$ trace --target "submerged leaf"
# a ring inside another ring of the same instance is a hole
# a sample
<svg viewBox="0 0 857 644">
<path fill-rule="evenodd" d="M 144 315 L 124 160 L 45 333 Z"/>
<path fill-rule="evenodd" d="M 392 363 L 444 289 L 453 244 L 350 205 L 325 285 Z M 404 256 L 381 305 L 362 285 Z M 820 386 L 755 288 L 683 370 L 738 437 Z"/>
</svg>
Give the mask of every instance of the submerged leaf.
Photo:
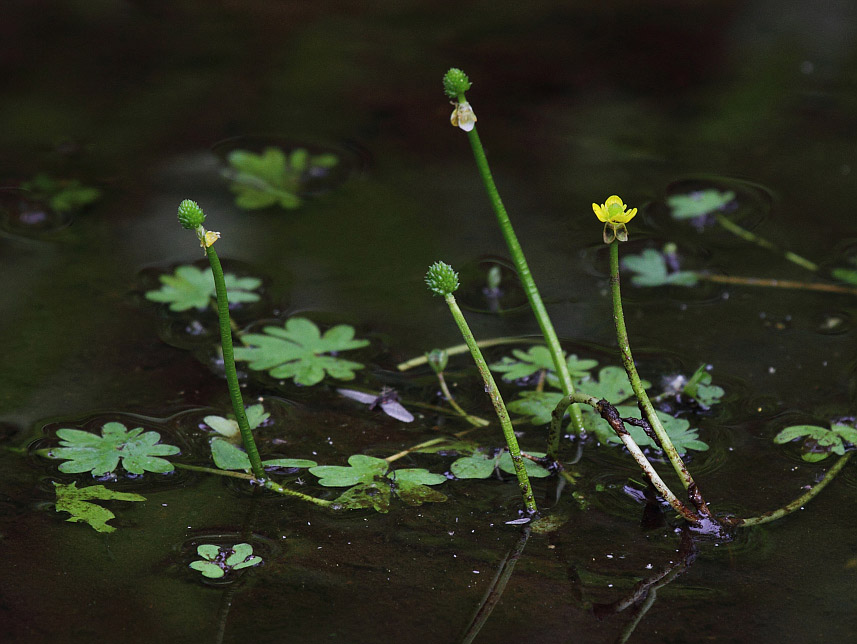
<svg viewBox="0 0 857 644">
<path fill-rule="evenodd" d="M 84 185 L 78 180 L 58 180 L 41 172 L 30 181 L 21 184 L 22 189 L 32 192 L 39 199 L 47 201 L 53 210 L 60 213 L 78 210 L 98 200 L 101 196 L 101 191 L 96 188 Z"/>
<path fill-rule="evenodd" d="M 579 391 L 599 399 L 605 399 L 612 404 L 617 405 L 633 396 L 633 389 L 624 369 L 616 366 L 608 366 L 600 369 L 597 380 L 582 380 L 575 384 Z M 651 384 L 647 381 L 641 380 L 642 388 L 648 388 Z"/>
<path fill-rule="evenodd" d="M 297 317 L 288 319 L 283 327 L 266 326 L 263 334 L 244 334 L 240 337 L 249 346 L 235 348 L 234 353 L 236 360 L 249 362 L 250 369 L 268 371 L 273 378 L 293 378 L 296 384 L 308 386 L 317 384 L 323 380 L 326 374 L 341 380 L 349 380 L 355 377 L 354 371 L 364 367 L 361 363 L 346 360 L 332 354 L 368 346 L 368 340 L 354 340 L 354 328 L 346 324 L 330 328 L 322 335 L 317 326 L 308 319 Z"/>
<path fill-rule="evenodd" d="M 115 518 L 114 512 L 88 501 L 97 500 L 143 501 L 147 499 L 139 494 L 118 492 L 109 489 L 102 485 L 98 485 L 77 489 L 75 481 L 69 484 L 54 483 L 56 496 L 55 510 L 67 512 L 71 515 L 66 521 L 73 522 L 85 522 L 98 532 L 109 533 L 115 531 L 116 527 L 106 524 L 109 520 Z"/>
<path fill-rule="evenodd" d="M 176 268 L 172 275 L 160 275 L 161 287 L 157 290 L 152 290 L 145 293 L 146 300 L 170 304 L 170 310 L 178 312 L 194 308 L 201 309 L 208 307 L 216 296 L 214 280 L 210 270 L 203 270 L 192 265 L 183 265 Z M 225 273 L 224 280 L 230 303 L 259 301 L 259 295 L 253 291 L 261 286 L 261 280 L 253 277 L 240 278 L 231 273 Z"/>
<path fill-rule="evenodd" d="M 61 447 L 49 450 L 49 457 L 68 461 L 59 465 L 59 470 L 66 473 L 79 473 L 90 471 L 93 476 L 99 476 L 115 471 L 121 458 L 123 468 L 130 474 L 142 474 L 146 471 L 164 473 L 173 471 L 174 467 L 170 462 L 159 457 L 178 454 L 180 450 L 176 446 L 159 443 L 160 433 L 152 431 L 144 432 L 143 428 L 127 429 L 124 424 L 117 422 L 109 422 L 102 426 L 102 436 L 79 430 L 64 428 L 57 431 Z"/>
<path fill-rule="evenodd" d="M 543 425 L 551 422 L 552 413 L 560 401 L 564 399 L 564 394 L 552 392 L 538 391 L 522 391 L 516 400 L 511 401 L 507 406 L 509 411 L 522 416 L 528 417 L 529 422 L 535 425 Z"/>
</svg>

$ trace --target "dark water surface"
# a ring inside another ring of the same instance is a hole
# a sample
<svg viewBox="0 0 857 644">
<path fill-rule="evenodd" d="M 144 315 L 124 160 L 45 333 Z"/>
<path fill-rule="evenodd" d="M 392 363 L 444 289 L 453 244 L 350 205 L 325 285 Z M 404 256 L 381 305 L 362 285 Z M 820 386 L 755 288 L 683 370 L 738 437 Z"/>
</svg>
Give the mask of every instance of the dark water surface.
<svg viewBox="0 0 857 644">
<path fill-rule="evenodd" d="M 4 345 L 0 385 L 1 452 L 0 527 L 4 552 L 0 607 L 5 641 L 244 642 L 458 642 L 504 560 L 520 546 L 515 483 L 450 481 L 441 486 L 450 502 L 411 507 L 396 503 L 389 513 L 329 513 L 206 475 L 181 473 L 167 482 L 123 481 L 116 488 L 146 495 L 146 503 L 114 504 L 116 532 L 104 536 L 53 511 L 53 481 L 92 483 L 90 475 L 59 475 L 55 464 L 25 451 L 52 430 L 119 418 L 149 426 L 178 441 L 188 462 L 206 462 L 191 437 L 203 414 L 228 412 L 228 396 L 204 342 L 191 351 L 170 316 L 141 297 L 155 275 L 201 258 L 193 236 L 174 223 L 176 205 L 189 197 L 204 206 L 227 269 L 265 279 L 260 319 L 302 314 L 324 323 L 352 323 L 372 344 L 356 386 L 396 385 L 407 402 L 437 402 L 429 372 L 395 373 L 396 362 L 460 340 L 444 306 L 421 283 L 427 265 L 440 258 L 476 276 L 478 261 L 507 254 L 462 132 L 452 128 L 439 80 L 448 66 L 462 66 L 475 83 L 469 95 L 497 181 L 567 351 L 618 365 L 608 294 L 607 255 L 590 204 L 617 192 L 639 211 L 623 254 L 677 242 L 689 264 L 730 275 L 822 282 L 820 277 L 714 227 L 703 231 L 668 218 L 663 198 L 682 180 L 724 189 L 740 185 L 746 227 L 829 268 L 857 259 L 857 189 L 857 7 L 848 2 L 397 2 L 356 3 L 283 1 L 134 3 L 102 2 L 6 2 L 0 44 L 4 73 L 0 120 L 3 217 L 0 226 L 0 325 Z M 591 445 L 578 466 L 589 510 L 580 510 L 566 489 L 555 506 L 571 518 L 555 533 L 530 537 L 477 642 L 814 642 L 851 642 L 856 631 L 857 523 L 851 510 L 857 489 L 853 462 L 806 510 L 723 542 L 699 542 L 688 570 L 660 589 L 631 633 L 639 605 L 608 614 L 636 583 L 687 555 L 672 528 L 641 529 L 641 507 L 621 488 L 641 479 L 630 458 L 613 448 Z M 712 448 L 689 463 L 715 509 L 745 516 L 779 507 L 820 478 L 833 461 L 805 464 L 794 445 L 776 446 L 771 439 L 782 427 L 855 414 L 853 296 L 716 284 L 641 290 L 624 281 L 627 320 L 640 370 L 658 387 L 661 376 L 712 363 L 716 382 L 728 390 L 723 404 L 692 422 Z M 289 455 L 340 465 L 353 452 L 384 457 L 464 424 L 426 412 L 407 426 L 338 397 L 328 384 L 309 389 L 256 379 L 246 389 L 279 410 L 275 433 Z M 235 139 L 332 147 L 353 165 L 348 180 L 295 210 L 241 211 L 218 172 L 223 142 Z M 41 171 L 102 188 L 102 200 L 68 219 L 40 213 L 16 187 Z M 234 543 L 248 540 L 266 561 L 228 585 L 205 585 L 188 566 L 199 543 Z M 527 311 L 507 314 L 467 313 L 478 337 L 534 334 L 538 329 Z M 458 357 L 450 368 L 467 407 L 487 417 L 491 410 L 468 360 Z M 445 471 L 451 458 L 415 455 L 399 465 Z M 542 450 L 545 429 L 520 425 L 524 448 Z M 535 483 L 542 507 L 554 505 L 554 483 Z M 470 308 L 485 308 L 473 279 L 463 285 Z M 306 475 L 308 493 L 329 494 Z M 485 442 L 500 444 L 494 428 Z"/>
</svg>

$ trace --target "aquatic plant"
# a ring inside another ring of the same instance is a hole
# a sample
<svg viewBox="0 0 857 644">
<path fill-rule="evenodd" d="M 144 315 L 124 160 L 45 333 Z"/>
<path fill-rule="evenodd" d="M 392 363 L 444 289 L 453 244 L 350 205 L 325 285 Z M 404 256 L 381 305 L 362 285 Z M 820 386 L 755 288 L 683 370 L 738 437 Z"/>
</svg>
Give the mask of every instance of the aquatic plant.
<svg viewBox="0 0 857 644">
<path fill-rule="evenodd" d="M 432 473 L 422 468 L 411 468 L 391 470 L 389 461 L 356 453 L 348 458 L 348 466 L 323 465 L 310 468 L 309 472 L 319 478 L 319 484 L 326 487 L 349 487 L 333 502 L 339 506 L 350 509 L 371 508 L 382 513 L 388 512 L 393 493 L 408 505 L 417 506 L 427 502 L 444 502 L 447 496 L 427 486 L 440 485 L 447 480 L 445 476 Z"/>
<path fill-rule="evenodd" d="M 79 210 L 97 201 L 101 196 L 101 190 L 92 186 L 88 186 L 75 179 L 57 179 L 46 173 L 39 173 L 30 180 L 22 183 L 21 188 L 26 191 L 30 192 L 35 199 L 46 202 L 54 212 L 63 213 Z"/>
<path fill-rule="evenodd" d="M 785 444 L 803 437 L 801 456 L 804 461 L 813 462 L 824 460 L 832 453 L 844 456 L 847 443 L 852 447 L 857 447 L 857 429 L 852 425 L 841 423 L 833 423 L 830 428 L 812 425 L 797 425 L 784 428 L 773 439 L 776 444 Z"/>
<path fill-rule="evenodd" d="M 518 483 L 527 512 L 534 515 L 537 511 L 537 507 L 521 452 L 504 402 L 482 353 L 457 303 L 453 294 L 459 285 L 458 275 L 449 265 L 442 262 L 436 262 L 427 271 L 425 280 L 428 287 L 434 294 L 443 297 L 469 349 L 479 371 L 500 423 L 513 464 Z"/>
<path fill-rule="evenodd" d="M 251 544 L 245 543 L 239 543 L 230 547 L 211 544 L 202 544 L 197 547 L 197 554 L 202 559 L 190 562 L 189 567 L 201 573 L 204 577 L 212 579 L 220 579 L 230 572 L 260 565 L 264 561 L 261 557 L 253 554 L 253 548 Z"/>
<path fill-rule="evenodd" d="M 340 352 L 361 348 L 369 344 L 368 340 L 354 339 L 355 331 L 353 327 L 343 324 L 337 325 L 322 333 L 313 322 L 305 318 L 295 317 L 286 321 L 283 327 L 265 326 L 262 333 L 246 333 L 241 335 L 241 339 L 248 346 L 236 348 L 234 354 L 236 360 L 247 361 L 250 369 L 266 371 L 274 378 L 283 379 L 292 378 L 297 385 L 310 386 L 320 383 L 327 375 L 342 380 L 352 380 L 355 376 L 355 371 L 363 368 L 363 364 L 338 357 Z"/>
<path fill-rule="evenodd" d="M 108 422 L 101 428 L 101 435 L 75 429 L 61 428 L 56 433 L 61 440 L 60 447 L 47 450 L 48 457 L 66 461 L 57 467 L 63 473 L 80 473 L 88 471 L 94 476 L 100 476 L 114 472 L 121 463 L 126 472 L 138 475 L 147 472 L 164 473 L 173 471 L 173 464 L 161 457 L 178 454 L 181 450 L 176 446 L 160 443 L 160 433 L 153 431 L 146 431 L 140 426 L 129 431 L 124 424 L 117 422 Z"/>
<path fill-rule="evenodd" d="M 234 150 L 228 154 L 229 169 L 224 174 L 231 180 L 230 188 L 236 195 L 235 203 L 241 208 L 249 210 L 264 208 L 275 205 L 285 209 L 294 209 L 300 207 L 302 200 L 300 194 L 305 176 L 316 170 L 334 168 L 339 162 L 338 157 L 333 153 L 312 154 L 305 148 L 299 147 L 292 150 L 287 154 L 279 148 L 266 147 L 260 155 L 247 150 Z"/>
<path fill-rule="evenodd" d="M 203 422 L 214 431 L 230 440 L 236 439 L 240 442 L 241 437 L 239 425 L 234 419 L 216 415 L 208 415 L 203 418 Z M 263 423 L 269 419 L 270 414 L 264 410 L 263 404 L 258 404 L 247 407 L 245 411 L 249 426 L 251 430 L 255 430 Z"/>
<path fill-rule="evenodd" d="M 220 237 L 220 233 L 206 230 L 203 226 L 205 215 L 197 203 L 191 200 L 183 200 L 179 206 L 177 215 L 179 222 L 185 229 L 194 230 L 208 258 L 214 280 L 217 300 L 217 307 L 225 374 L 231 401 L 244 446 L 251 464 L 252 474 L 261 480 L 266 477 L 247 417 L 240 390 L 235 364 L 231 329 L 229 317 L 228 298 L 222 266 L 213 245 Z"/>
<path fill-rule="evenodd" d="M 168 304 L 171 311 L 179 312 L 191 309 L 204 309 L 212 305 L 216 306 L 216 290 L 213 276 L 210 271 L 204 271 L 192 265 L 183 265 L 177 267 L 172 275 L 160 275 L 161 288 L 145 292 L 145 298 L 151 301 Z M 262 281 L 254 277 L 238 277 L 231 273 L 224 273 L 224 281 L 232 303 L 243 302 L 255 302 L 260 299 L 258 294 L 253 292 L 261 286 Z"/>
<path fill-rule="evenodd" d="M 525 257 L 495 183 L 475 125 L 476 117 L 465 95 L 473 84 L 461 69 L 451 68 L 443 77 L 444 92 L 453 101 L 454 109 L 451 119 L 452 124 L 467 133 L 478 169 L 517 272 L 554 363 L 563 393 L 567 396 L 575 391 L 559 341 Z M 573 431 L 578 434 L 583 431 L 581 411 L 575 404 L 570 409 Z M 549 438 L 548 453 L 550 459 L 557 460 L 559 445 L 559 436 Z"/>
</svg>

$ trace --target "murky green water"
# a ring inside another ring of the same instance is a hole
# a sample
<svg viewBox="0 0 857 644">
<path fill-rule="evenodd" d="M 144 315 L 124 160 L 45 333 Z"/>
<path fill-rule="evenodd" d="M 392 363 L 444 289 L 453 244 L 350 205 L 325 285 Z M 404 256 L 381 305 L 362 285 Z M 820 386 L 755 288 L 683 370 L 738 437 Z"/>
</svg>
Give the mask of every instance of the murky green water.
<svg viewBox="0 0 857 644">
<path fill-rule="evenodd" d="M 3 16 L 4 99 L 0 104 L 3 185 L 13 187 L 42 171 L 100 186 L 105 198 L 64 225 L 15 221 L 23 193 L 4 190 L 0 256 L 0 326 L 4 340 L 0 409 L 5 446 L 24 449 L 56 429 L 110 416 L 156 428 L 196 457 L 201 416 L 229 411 L 227 392 L 203 348 L 191 349 L 176 320 L 141 296 L 159 273 L 201 258 L 195 240 L 173 223 L 177 203 L 197 199 L 209 215 L 227 269 L 265 278 L 260 318 L 303 314 L 324 323 L 351 323 L 372 342 L 358 386 L 396 385 L 407 402 L 438 402 L 428 372 L 394 373 L 396 362 L 460 340 L 446 310 L 421 284 L 427 265 L 440 258 L 474 276 L 483 257 L 506 255 L 462 132 L 452 129 L 439 78 L 450 65 L 462 66 L 475 82 L 469 96 L 500 188 L 567 351 L 617 365 L 607 285 L 607 257 L 590 204 L 616 192 L 640 209 L 623 254 L 677 242 L 688 264 L 734 276 L 819 281 L 814 275 L 715 227 L 703 232 L 668 219 L 663 197 L 688 178 L 715 187 L 745 186 L 746 226 L 826 267 L 846 266 L 857 253 L 854 201 L 857 16 L 848 2 L 723 2 L 689 7 L 674 3 L 475 4 L 399 2 L 347 8 L 332 2 L 173 3 L 157 7 L 106 2 L 12 3 Z M 446 482 L 449 502 L 412 508 L 398 503 L 389 514 L 328 513 L 202 474 L 116 484 L 147 496 L 147 502 L 115 504 L 117 531 L 105 536 L 54 511 L 53 480 L 91 482 L 85 475 L 58 475 L 54 461 L 1 450 L 0 527 L 5 552 L 0 609 L 8 641 L 293 642 L 460 642 L 506 557 L 521 555 L 475 642 L 613 642 L 630 633 L 630 642 L 839 642 L 853 639 L 857 533 L 852 507 L 857 481 L 852 463 L 805 511 L 723 543 L 699 543 L 688 553 L 670 528 L 641 529 L 642 506 L 621 489 L 640 474 L 620 450 L 591 446 L 578 466 L 591 509 L 580 511 L 566 489 L 557 504 L 571 519 L 549 536 L 532 535 L 519 554 L 521 530 L 503 523 L 516 517 L 520 501 L 512 481 Z M 854 298 L 845 295 L 706 283 L 695 288 L 634 289 L 625 279 L 627 321 L 640 370 L 651 381 L 710 362 L 725 403 L 693 421 L 712 448 L 689 462 L 715 509 L 747 516 L 783 505 L 820 477 L 833 461 L 805 464 L 794 445 L 776 446 L 771 439 L 784 426 L 855 414 Z M 276 439 L 287 454 L 339 465 L 353 452 L 383 457 L 463 424 L 427 411 L 408 426 L 340 398 L 327 384 L 309 389 L 254 379 L 246 390 L 277 408 Z M 236 137 L 333 147 L 354 165 L 347 181 L 294 211 L 242 212 L 220 175 L 218 144 Z M 227 585 L 205 584 L 188 566 L 199 543 L 250 542 L 266 561 Z M 638 605 L 614 611 L 635 584 L 684 559 L 692 564 L 662 588 L 631 634 Z M 467 313 L 479 337 L 534 334 L 538 329 L 526 310 L 505 314 Z M 451 371 L 463 403 L 482 416 L 491 412 L 467 360 L 458 358 Z M 444 472 L 451 458 L 419 455 L 402 463 Z M 521 425 L 524 448 L 542 449 L 544 429 Z M 463 284 L 463 304 L 485 309 L 473 279 Z M 556 502 L 553 482 L 535 484 L 543 508 Z M 325 494 L 308 474 L 306 492 Z"/>
</svg>

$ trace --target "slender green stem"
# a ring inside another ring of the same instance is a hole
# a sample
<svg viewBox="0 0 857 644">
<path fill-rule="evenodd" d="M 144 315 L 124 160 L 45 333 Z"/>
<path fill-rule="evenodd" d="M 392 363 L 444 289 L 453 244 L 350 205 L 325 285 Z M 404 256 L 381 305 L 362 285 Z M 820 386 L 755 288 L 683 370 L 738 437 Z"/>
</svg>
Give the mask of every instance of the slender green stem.
<svg viewBox="0 0 857 644">
<path fill-rule="evenodd" d="M 563 351 L 524 255 L 496 186 L 481 142 L 476 127 L 467 132 L 475 160 L 503 235 L 532 310 L 536 318 L 554 363 L 563 393 L 568 396 L 575 391 Z M 574 404 L 570 409 L 571 421 L 574 433 L 580 435 L 583 431 L 583 419 L 579 408 Z M 558 460 L 560 433 L 549 435 L 547 453 L 552 460 Z M 459 102 L 464 102 L 463 93 L 459 98 Z"/>
<path fill-rule="evenodd" d="M 232 334 L 228 305 L 228 300 L 223 271 L 218 255 L 212 246 L 207 246 L 206 251 L 214 278 L 217 300 L 218 314 L 225 373 L 232 405 L 242 438 L 244 446 L 249 458 L 253 475 L 260 480 L 265 479 L 265 472 L 247 418 L 238 380 L 234 357 Z"/>
<path fill-rule="evenodd" d="M 614 240 L 610 245 L 610 278 L 614 316 L 618 343 L 622 362 L 642 412 L 657 436 L 663 450 L 676 472 L 679 476 L 685 489 L 690 488 L 694 483 L 693 479 L 683 462 L 657 415 L 653 406 L 643 386 L 635 365 L 631 351 L 625 324 L 620 287 L 618 241 Z"/>
<path fill-rule="evenodd" d="M 445 398 L 452 408 L 461 416 L 470 423 L 476 427 L 480 427 L 489 425 L 489 422 L 484 419 L 478 417 L 472 416 L 465 411 L 455 400 L 447 385 L 446 381 L 442 372 L 437 372 L 438 381 Z"/>
<path fill-rule="evenodd" d="M 287 488 L 276 482 L 270 479 L 266 479 L 262 481 L 266 489 L 282 495 L 297 498 L 314 504 L 321 507 L 332 507 L 336 505 L 333 501 L 322 499 Z"/>
<path fill-rule="evenodd" d="M 813 282 L 805 282 L 785 280 L 734 276 L 700 273 L 695 273 L 698 279 L 719 283 L 764 287 L 805 290 L 853 295 L 857 295 L 857 289 L 837 284 L 833 284 Z"/>
<path fill-rule="evenodd" d="M 523 461 L 515 433 L 503 400 L 488 366 L 464 317 L 452 293 L 446 293 L 444 297 L 455 321 L 471 352 L 473 358 L 485 384 L 486 390 L 491 400 L 499 420 L 509 450 L 524 503 L 528 513 L 533 514 L 537 513 L 537 507 L 528 476 Z"/>
<path fill-rule="evenodd" d="M 623 443 L 658 492 L 679 514 L 692 523 L 700 522 L 700 516 L 692 510 L 677 497 L 659 475 L 625 427 L 623 422 L 614 406 L 609 404 L 606 400 L 599 400 L 592 396 L 577 392 L 561 399 L 552 413 L 552 426 L 561 424 L 563 417 L 568 406 L 573 403 L 587 404 L 593 407 L 608 423 Z"/>
<path fill-rule="evenodd" d="M 822 491 L 836 476 L 853 456 L 854 452 L 849 452 L 838 459 L 836 463 L 827 472 L 822 480 L 817 483 L 805 493 L 781 508 L 750 518 L 729 520 L 728 523 L 737 527 L 751 527 L 777 520 L 800 509 Z"/>
<path fill-rule="evenodd" d="M 174 462 L 173 464 L 176 468 L 180 469 L 235 478 L 251 481 L 255 480 L 255 477 L 249 473 L 225 470 L 201 466 L 197 466 Z"/>
<path fill-rule="evenodd" d="M 481 348 L 486 348 L 499 345 L 520 344 L 535 344 L 543 341 L 541 338 L 500 337 L 477 341 L 477 345 Z M 406 371 L 413 368 L 424 365 L 428 362 L 427 353 L 408 360 L 397 365 L 398 371 Z M 459 344 L 442 350 L 449 355 L 457 355 L 469 352 L 469 347 L 465 344 Z"/>
<path fill-rule="evenodd" d="M 749 242 L 782 255 L 788 260 L 804 268 L 815 272 L 819 271 L 819 266 L 813 262 L 805 258 L 790 251 L 783 250 L 768 240 L 760 237 L 754 233 L 740 226 L 724 215 L 717 212 L 716 217 L 717 222 L 728 231 Z"/>
</svg>

